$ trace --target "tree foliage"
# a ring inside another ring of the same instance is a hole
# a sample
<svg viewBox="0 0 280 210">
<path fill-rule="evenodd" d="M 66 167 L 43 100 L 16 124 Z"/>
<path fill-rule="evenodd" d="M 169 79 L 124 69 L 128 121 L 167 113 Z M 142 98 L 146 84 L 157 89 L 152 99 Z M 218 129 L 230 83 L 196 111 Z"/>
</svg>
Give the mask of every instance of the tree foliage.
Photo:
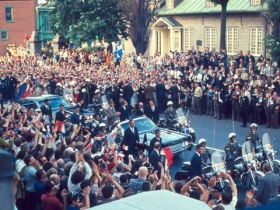
<svg viewBox="0 0 280 210">
<path fill-rule="evenodd" d="M 125 23 L 124 16 L 122 15 L 122 11 L 119 4 L 119 0 L 48 0 L 48 5 L 53 8 L 53 9 L 50 15 L 50 22 L 52 29 L 55 33 L 60 34 L 64 36 L 79 45 L 83 41 L 90 43 L 98 38 L 99 40 L 103 39 L 108 43 L 119 40 L 119 36 L 127 39 L 127 26 Z"/>
<path fill-rule="evenodd" d="M 119 0 L 120 4 L 128 26 L 128 30 L 129 36 L 136 50 L 136 53 L 145 53 L 149 44 L 151 33 L 151 25 L 154 20 L 154 16 L 155 12 L 159 5 L 161 1 L 157 0 Z"/>
<path fill-rule="evenodd" d="M 226 49 L 226 24 L 227 12 L 227 8 L 228 2 L 231 0 L 209 0 L 216 4 L 220 4 L 222 8 L 221 15 L 221 21 L 220 38 L 220 49 Z"/>
<path fill-rule="evenodd" d="M 279 61 L 280 59 L 280 35 L 279 31 L 280 21 L 280 0 L 266 0 L 267 8 L 263 11 L 263 15 L 271 27 L 271 34 L 267 34 L 265 38 L 265 45 L 268 50 L 269 48 L 269 52 L 271 56 L 274 61 Z"/>
</svg>

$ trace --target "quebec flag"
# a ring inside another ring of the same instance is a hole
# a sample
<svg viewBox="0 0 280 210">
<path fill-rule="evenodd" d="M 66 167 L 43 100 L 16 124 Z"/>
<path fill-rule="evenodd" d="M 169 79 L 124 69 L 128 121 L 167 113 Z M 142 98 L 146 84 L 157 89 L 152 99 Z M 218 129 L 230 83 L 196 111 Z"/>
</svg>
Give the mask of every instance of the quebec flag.
<svg viewBox="0 0 280 210">
<path fill-rule="evenodd" d="M 122 41 L 119 41 L 118 45 L 117 45 L 115 53 L 117 54 L 117 57 L 119 61 L 122 60 L 122 54 L 123 56 L 122 47 Z"/>
</svg>

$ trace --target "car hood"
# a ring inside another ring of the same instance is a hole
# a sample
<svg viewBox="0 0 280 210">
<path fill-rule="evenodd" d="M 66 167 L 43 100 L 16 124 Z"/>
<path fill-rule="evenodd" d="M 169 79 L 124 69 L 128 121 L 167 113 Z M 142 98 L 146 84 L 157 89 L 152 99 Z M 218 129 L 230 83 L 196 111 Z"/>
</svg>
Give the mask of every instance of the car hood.
<svg viewBox="0 0 280 210">
<path fill-rule="evenodd" d="M 161 132 L 162 143 L 165 144 L 171 145 L 176 142 L 189 139 L 189 136 L 182 133 L 177 132 L 170 130 L 165 129 L 161 129 L 160 128 Z M 139 136 L 141 142 L 144 138 L 145 133 L 147 138 L 148 143 L 153 137 L 154 139 L 155 135 L 154 131 L 150 131 L 146 132 L 141 132 L 140 131 Z"/>
</svg>

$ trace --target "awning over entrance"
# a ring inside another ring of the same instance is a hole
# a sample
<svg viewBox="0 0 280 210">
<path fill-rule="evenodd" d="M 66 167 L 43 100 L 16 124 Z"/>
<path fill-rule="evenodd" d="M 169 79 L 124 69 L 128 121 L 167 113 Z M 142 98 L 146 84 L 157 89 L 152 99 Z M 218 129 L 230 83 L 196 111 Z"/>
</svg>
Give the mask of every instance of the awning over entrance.
<svg viewBox="0 0 280 210">
<path fill-rule="evenodd" d="M 182 24 L 181 25 L 178 21 L 171 17 L 162 17 L 160 18 L 154 23 L 152 27 L 163 27 L 167 25 L 170 28 L 181 28 L 183 27 Z"/>
</svg>

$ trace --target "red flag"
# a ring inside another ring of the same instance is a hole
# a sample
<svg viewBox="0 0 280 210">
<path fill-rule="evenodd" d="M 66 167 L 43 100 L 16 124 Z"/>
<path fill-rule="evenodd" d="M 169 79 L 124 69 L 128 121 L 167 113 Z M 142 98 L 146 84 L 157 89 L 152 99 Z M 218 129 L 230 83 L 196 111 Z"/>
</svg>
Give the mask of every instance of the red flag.
<svg viewBox="0 0 280 210">
<path fill-rule="evenodd" d="M 30 84 L 27 84 L 27 88 L 25 92 L 26 93 L 24 93 L 22 98 L 25 99 L 26 99 L 26 97 L 30 94 L 31 88 L 30 89 Z"/>
<path fill-rule="evenodd" d="M 168 167 L 172 165 L 173 163 L 173 154 L 171 149 L 169 148 L 171 147 L 167 147 L 163 149 L 166 157 L 167 165 Z"/>
<path fill-rule="evenodd" d="M 63 122 L 59 121 L 57 121 L 57 132 L 65 133 L 65 126 Z"/>
</svg>

